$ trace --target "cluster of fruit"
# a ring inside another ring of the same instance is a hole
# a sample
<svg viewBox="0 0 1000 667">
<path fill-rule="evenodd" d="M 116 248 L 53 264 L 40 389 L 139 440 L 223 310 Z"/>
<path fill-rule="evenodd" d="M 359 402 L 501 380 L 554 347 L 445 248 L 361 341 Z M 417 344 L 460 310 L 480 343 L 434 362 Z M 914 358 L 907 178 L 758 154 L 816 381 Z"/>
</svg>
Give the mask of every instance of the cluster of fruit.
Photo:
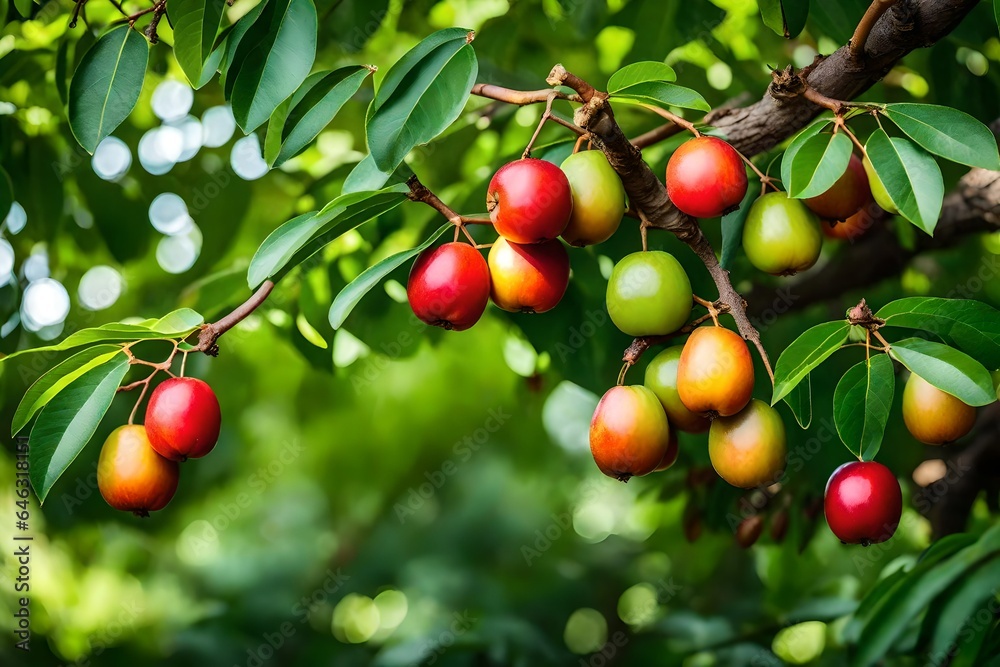
<svg viewBox="0 0 1000 667">
<path fill-rule="evenodd" d="M 220 434 L 221 412 L 217 398 L 208 384 L 196 378 L 176 377 L 163 381 L 150 396 L 143 425 L 128 424 L 115 429 L 105 441 L 99 457 L 97 475 L 99 489 L 106 502 L 116 509 L 142 516 L 165 507 L 175 494 L 179 479 L 179 461 L 206 456 L 214 447 Z"/>
</svg>

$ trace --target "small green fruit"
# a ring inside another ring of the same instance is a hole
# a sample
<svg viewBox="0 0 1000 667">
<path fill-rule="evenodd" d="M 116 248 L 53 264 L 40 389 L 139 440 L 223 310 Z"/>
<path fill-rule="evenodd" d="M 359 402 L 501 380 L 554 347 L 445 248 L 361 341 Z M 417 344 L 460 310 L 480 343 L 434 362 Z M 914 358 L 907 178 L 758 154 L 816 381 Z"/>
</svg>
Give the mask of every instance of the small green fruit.
<svg viewBox="0 0 1000 667">
<path fill-rule="evenodd" d="M 568 225 L 562 234 L 563 239 L 571 245 L 580 247 L 597 244 L 607 240 L 617 231 L 625 212 L 625 193 L 623 185 L 618 175 L 611 166 L 603 152 L 596 150 L 589 150 L 570 155 L 560 166 L 570 182 L 573 205 Z"/>
<path fill-rule="evenodd" d="M 822 233 L 817 216 L 803 204 L 801 200 L 789 198 L 785 192 L 771 192 L 760 197 L 752 204 L 745 223 L 743 233 L 743 245 L 746 256 L 757 269 L 773 275 L 791 275 L 812 267 L 818 259 L 822 246 Z"/>
<path fill-rule="evenodd" d="M 866 154 L 862 161 L 863 166 L 869 181 L 869 185 L 872 195 L 876 202 L 882 209 L 891 214 L 898 214 L 899 210 L 895 205 L 889 195 L 884 185 L 876 173 L 874 168 Z"/>
<path fill-rule="evenodd" d="M 689 279 L 679 262 L 670 254 L 660 251 L 643 251 L 627 255 L 614 267 L 607 289 L 607 306 L 611 319 L 621 331 L 631 336 L 664 335 L 680 329 L 688 320 L 692 307 L 692 289 Z"/>
</svg>

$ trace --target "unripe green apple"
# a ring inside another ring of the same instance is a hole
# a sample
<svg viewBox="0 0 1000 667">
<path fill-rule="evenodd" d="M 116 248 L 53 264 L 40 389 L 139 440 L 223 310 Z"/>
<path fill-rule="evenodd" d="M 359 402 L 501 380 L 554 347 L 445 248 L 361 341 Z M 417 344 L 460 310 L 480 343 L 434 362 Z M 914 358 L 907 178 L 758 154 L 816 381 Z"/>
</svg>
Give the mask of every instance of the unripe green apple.
<svg viewBox="0 0 1000 667">
<path fill-rule="evenodd" d="M 876 202 L 882 209 L 891 214 L 898 214 L 899 210 L 895 205 L 889 195 L 884 185 L 876 173 L 867 155 L 861 160 L 869 181 L 869 185 L 872 195 Z"/>
<path fill-rule="evenodd" d="M 692 308 L 692 290 L 690 282 L 680 263 L 670 254 L 660 251 L 643 251 L 630 254 L 620 260 L 613 269 L 607 289 L 607 306 L 611 319 L 622 332 L 632 336 L 661 335 L 671 333 L 679 329 L 686 323 Z"/>
<path fill-rule="evenodd" d="M 746 256 L 757 269 L 773 275 L 791 275 L 812 267 L 820 255 L 823 237 L 818 217 L 799 200 L 790 198 L 783 192 L 772 192 L 759 197 L 751 206 L 743 229 L 743 245 Z"/>
<path fill-rule="evenodd" d="M 569 222 L 562 234 L 563 239 L 571 245 L 580 247 L 597 244 L 607 240 L 617 231 L 625 211 L 625 192 L 621 181 L 602 151 L 588 150 L 571 155 L 563 161 L 561 167 L 570 184 L 573 204 Z"/>
</svg>

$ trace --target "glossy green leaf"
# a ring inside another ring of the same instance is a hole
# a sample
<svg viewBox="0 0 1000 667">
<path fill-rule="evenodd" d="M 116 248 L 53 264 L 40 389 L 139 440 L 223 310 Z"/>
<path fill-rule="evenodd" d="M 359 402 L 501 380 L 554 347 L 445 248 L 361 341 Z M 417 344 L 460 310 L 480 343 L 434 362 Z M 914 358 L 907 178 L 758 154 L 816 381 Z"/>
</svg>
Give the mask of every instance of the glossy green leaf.
<svg viewBox="0 0 1000 667">
<path fill-rule="evenodd" d="M 992 170 L 1000 170 L 1000 159 L 996 139 L 988 127 L 967 113 L 951 107 L 925 104 L 900 103 L 886 105 L 884 113 L 915 142 L 929 152 L 960 164 Z"/>
<path fill-rule="evenodd" d="M 809 12 L 809 0 L 760 0 L 759 6 L 764 23 L 777 34 L 787 39 L 795 37 L 801 32 L 805 25 Z"/>
<path fill-rule="evenodd" d="M 51 369 L 35 381 L 22 398 L 13 417 L 11 435 L 15 435 L 30 421 L 32 417 L 68 385 L 91 369 L 109 361 L 117 355 L 123 353 L 120 345 L 96 345 L 78 352 Z"/>
<path fill-rule="evenodd" d="M 796 198 L 808 198 L 822 194 L 835 184 L 846 170 L 851 157 L 852 143 L 845 133 L 841 132 L 836 134 L 821 133 L 806 139 L 791 158 L 791 170 L 788 181 L 784 183 L 790 196 Z"/>
<path fill-rule="evenodd" d="M 890 354 L 911 371 L 929 383 L 973 406 L 982 406 L 996 401 L 996 394 L 993 389 L 992 379 L 985 367 L 967 354 L 943 344 L 918 338 L 911 338 L 891 343 Z"/>
<path fill-rule="evenodd" d="M 34 4 L 32 0 L 13 0 L 14 5 L 20 15 L 26 19 L 32 18 L 31 16 Z"/>
<path fill-rule="evenodd" d="M 13 187 L 9 176 L 4 169 L 0 166 L 0 221 L 4 220 L 9 212 L 14 200 Z"/>
<path fill-rule="evenodd" d="M 342 195 L 356 192 L 380 190 L 387 186 L 406 182 L 413 173 L 407 164 L 401 163 L 396 169 L 389 173 L 379 170 L 370 154 L 362 159 L 346 177 L 342 190 Z"/>
<path fill-rule="evenodd" d="M 292 97 L 279 134 L 279 149 L 276 155 L 267 159 L 271 166 L 279 166 L 305 149 L 333 119 L 336 115 L 358 90 L 371 71 L 364 66 L 350 66 L 331 71 L 318 72 L 309 76 Z M 269 124 L 268 133 L 270 139 L 271 128 Z"/>
<path fill-rule="evenodd" d="M 56 54 L 55 72 L 54 72 L 56 88 L 63 106 L 67 106 L 69 102 L 69 88 L 71 80 L 83 57 L 90 48 L 96 43 L 97 39 L 92 31 L 85 29 L 75 42 L 64 37 L 61 41 Z"/>
<path fill-rule="evenodd" d="M 148 57 L 148 43 L 142 35 L 126 24 L 108 32 L 87 52 L 73 76 L 69 89 L 68 115 L 71 129 L 79 144 L 90 153 L 128 117 L 138 100 L 142 88 Z"/>
<path fill-rule="evenodd" d="M 234 116 L 240 128 L 249 133 L 261 126 L 284 100 L 294 93 L 307 77 L 315 59 L 318 21 L 315 5 L 312 0 L 268 0 L 268 4 L 240 41 L 227 77 L 232 77 L 236 68 L 230 96 Z"/>
<path fill-rule="evenodd" d="M 385 172 L 392 172 L 414 147 L 432 140 L 458 118 L 465 105 L 478 73 L 478 60 L 469 40 L 471 32 L 461 28 L 449 28 L 434 33 L 419 43 L 392 66 L 382 80 L 367 113 L 366 131 L 369 150 L 378 169 Z"/>
<path fill-rule="evenodd" d="M 838 349 L 847 339 L 850 326 L 846 321 L 835 321 L 817 325 L 805 331 L 781 353 L 774 370 L 774 388 L 771 402 L 772 406 L 784 397 L 815 368 Z"/>
<path fill-rule="evenodd" d="M 921 636 L 930 656 L 942 656 L 947 654 L 951 648 L 969 638 L 966 624 L 978 624 L 974 618 L 979 610 L 986 608 L 986 603 L 991 600 L 1000 588 L 1000 564 L 994 559 L 979 566 L 970 574 L 962 578 L 953 589 L 946 591 L 933 602 L 922 625 Z"/>
<path fill-rule="evenodd" d="M 827 118 L 820 118 L 804 128 L 790 141 L 781 158 L 781 167 L 780 171 L 782 184 L 787 188 L 792 179 L 792 166 L 798 153 L 806 142 L 820 133 L 831 121 Z"/>
<path fill-rule="evenodd" d="M 722 216 L 721 220 L 722 238 L 722 247 L 720 265 L 727 270 L 731 269 L 733 260 L 742 246 L 743 227 L 751 206 L 759 195 L 759 189 L 750 186 L 737 210 L 733 211 Z"/>
<path fill-rule="evenodd" d="M 676 73 L 671 67 L 661 62 L 653 61 L 642 61 L 627 65 L 612 74 L 608 81 L 607 90 L 609 94 L 613 94 L 635 84 L 652 81 L 657 82 L 674 82 L 676 78 Z"/>
<path fill-rule="evenodd" d="M 783 399 L 790 409 L 799 426 L 804 429 L 808 429 L 811 424 L 813 416 L 813 411 L 811 381 L 811 375 L 807 375 L 804 381 L 799 382 Z"/>
<path fill-rule="evenodd" d="M 649 104 L 678 107 L 704 111 L 709 111 L 711 107 L 700 93 L 692 89 L 670 83 L 659 81 L 647 81 L 628 86 L 611 95 L 611 99 L 615 101 L 633 104 Z"/>
<path fill-rule="evenodd" d="M 957 646 L 958 652 L 948 665 L 948 667 L 996 667 L 999 659 L 996 638 L 988 645 L 987 640 L 995 629 L 996 625 L 988 623 L 976 623 L 970 628 L 964 630 Z"/>
<path fill-rule="evenodd" d="M 450 222 L 443 225 L 430 236 L 425 242 L 414 248 L 391 255 L 365 270 L 354 280 L 341 290 L 332 303 L 329 313 L 329 319 L 331 326 L 335 329 L 339 329 L 354 308 L 367 293 L 393 271 L 412 259 L 431 246 L 440 236 L 453 227 Z"/>
<path fill-rule="evenodd" d="M 199 89 L 209 83 L 218 71 L 227 47 L 227 40 L 224 39 L 221 44 L 212 51 L 203 66 L 201 74 L 197 81 L 192 83 L 194 89 Z"/>
<path fill-rule="evenodd" d="M 902 216 L 932 236 L 942 207 L 944 191 L 943 179 L 938 165 L 931 156 L 905 139 L 897 137 L 890 138 L 883 130 L 878 129 L 870 136 L 866 145 L 866 153 L 875 171 L 885 188 L 889 197 Z"/>
<path fill-rule="evenodd" d="M 55 396 L 39 413 L 29 437 L 30 480 L 40 502 L 44 501 L 53 484 L 69 466 L 93 435 L 112 402 L 117 390 L 129 367 L 129 359 L 124 355 L 120 355 L 107 362 L 91 369 L 76 379 Z"/>
<path fill-rule="evenodd" d="M 239 48 L 247 34 L 268 7 L 272 0 L 262 0 L 237 21 L 222 32 L 225 37 L 225 44 L 223 56 L 220 65 L 220 79 L 226 99 L 230 99 L 236 77 L 246 57 L 247 50 L 245 48 L 241 53 Z"/>
<path fill-rule="evenodd" d="M 276 280 L 324 246 L 345 232 L 391 210 L 407 199 L 408 186 L 400 184 L 375 192 L 360 192 L 343 195 L 333 200 L 319 212 L 300 215 L 280 226 L 267 237 L 258 249 L 251 261 L 247 274 L 247 281 L 252 290 L 268 279 Z"/>
<path fill-rule="evenodd" d="M 174 55 L 181 68 L 190 82 L 197 88 L 202 81 L 206 64 L 213 52 L 216 39 L 227 5 L 216 0 L 171 0 L 168 9 L 174 31 Z"/>
<path fill-rule="evenodd" d="M 968 299 L 951 299 L 932 297 L 908 297 L 885 304 L 875 315 L 885 320 L 887 326 L 901 327 L 925 331 L 940 337 L 947 343 L 973 357 L 989 369 L 1000 369 L 1000 310 L 980 301 Z"/>
<path fill-rule="evenodd" d="M 833 399 L 835 425 L 842 441 L 855 456 L 867 461 L 873 460 L 880 447 L 892 404 L 895 380 L 892 362 L 886 354 L 877 354 L 868 360 L 860 362 L 847 371 L 837 385 Z"/>
</svg>

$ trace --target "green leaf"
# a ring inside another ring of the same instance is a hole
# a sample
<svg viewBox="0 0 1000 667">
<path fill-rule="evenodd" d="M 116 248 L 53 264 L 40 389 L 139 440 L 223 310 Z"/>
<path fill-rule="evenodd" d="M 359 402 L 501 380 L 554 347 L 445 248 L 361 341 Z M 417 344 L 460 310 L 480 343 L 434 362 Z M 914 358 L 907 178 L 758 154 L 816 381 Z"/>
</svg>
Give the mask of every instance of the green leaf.
<svg viewBox="0 0 1000 667">
<path fill-rule="evenodd" d="M 986 640 L 994 629 L 995 625 L 988 623 L 977 623 L 969 629 L 973 631 L 970 635 L 963 632 L 963 639 L 957 646 L 959 654 L 949 663 L 947 667 L 997 667 L 997 653 L 995 639 L 992 648 L 987 648 Z M 992 662 L 986 662 L 992 654 Z"/>
<path fill-rule="evenodd" d="M 350 98 L 355 94 L 372 70 L 362 66 L 349 66 L 332 71 L 318 72 L 309 76 L 292 97 L 280 134 L 280 150 L 269 163 L 275 168 L 305 149 L 333 119 Z M 269 125 L 268 136 L 272 132 Z"/>
<path fill-rule="evenodd" d="M 142 88 L 148 57 L 148 42 L 139 32 L 123 25 L 108 32 L 86 53 L 72 79 L 69 90 L 68 115 L 71 129 L 79 144 L 92 154 L 100 142 L 114 131 L 128 116 L 137 103 Z"/>
<path fill-rule="evenodd" d="M 676 78 L 676 73 L 671 67 L 661 62 L 653 61 L 642 61 L 627 65 L 612 74 L 608 81 L 607 90 L 609 94 L 613 94 L 634 84 L 653 81 L 660 82 L 674 82 Z"/>
<path fill-rule="evenodd" d="M 821 133 L 809 138 L 801 145 L 792 158 L 790 179 L 784 183 L 790 196 L 796 198 L 807 198 L 816 196 L 828 191 L 846 171 L 852 153 L 852 143 L 845 133 L 841 132 L 836 134 Z"/>
<path fill-rule="evenodd" d="M 4 220 L 8 214 L 14 201 L 14 196 L 12 183 L 10 177 L 4 169 L 0 166 L 0 221 Z"/>
<path fill-rule="evenodd" d="M 407 186 L 401 183 L 376 192 L 358 192 L 339 196 L 317 213 L 309 213 L 298 216 L 277 228 L 263 242 L 252 259 L 247 274 L 247 281 L 252 290 L 268 279 L 277 280 L 293 268 L 344 232 L 387 212 L 406 200 Z"/>
<path fill-rule="evenodd" d="M 866 152 L 870 162 L 889 197 L 902 216 L 932 236 L 942 207 L 944 187 L 940 168 L 931 156 L 905 139 L 894 137 L 890 138 L 882 129 L 878 129 L 870 136 L 866 145 Z"/>
<path fill-rule="evenodd" d="M 751 206 L 759 195 L 759 190 L 753 187 L 749 187 L 737 210 L 724 215 L 721 219 L 722 239 L 722 248 L 720 264 L 724 269 L 731 270 L 732 262 L 742 245 L 743 227 Z"/>
<path fill-rule="evenodd" d="M 465 105 L 478 73 L 478 60 L 469 40 L 470 31 L 460 28 L 450 28 L 433 33 L 408 52 L 391 67 L 381 82 L 366 115 L 366 131 L 369 150 L 378 169 L 385 172 L 392 172 L 414 147 L 432 140 L 458 118 Z"/>
<path fill-rule="evenodd" d="M 811 424 L 813 415 L 811 387 L 811 375 L 807 375 L 804 382 L 801 382 L 792 389 L 783 399 L 792 411 L 794 417 L 801 428 L 808 429 Z"/>
<path fill-rule="evenodd" d="M 938 595 L 950 587 L 971 568 L 984 560 L 995 556 L 1000 549 L 1000 526 L 994 526 L 985 532 L 980 540 L 949 558 L 934 565 L 919 565 L 888 595 L 873 610 L 872 618 L 862 631 L 858 643 L 858 651 L 852 664 L 862 667 L 870 667 L 882 659 L 903 633 L 911 621 Z"/>
<path fill-rule="evenodd" d="M 884 112 L 897 126 L 915 142 L 929 152 L 961 164 L 992 170 L 1000 170 L 1000 160 L 996 139 L 988 127 L 967 113 L 951 107 L 923 104 L 900 103 L 886 105 Z"/>
<path fill-rule="evenodd" d="M 364 191 L 373 191 L 382 189 L 387 185 L 393 185 L 406 182 L 413 174 L 412 170 L 405 163 L 401 163 L 396 169 L 389 173 L 379 170 L 370 154 L 362 159 L 346 177 L 342 190 L 342 194 L 346 194 Z"/>
<path fill-rule="evenodd" d="M 830 121 L 828 118 L 822 118 L 815 121 L 801 130 L 790 142 L 784 152 L 781 159 L 781 181 L 788 190 L 788 184 L 792 182 L 792 165 L 803 145 L 813 137 L 819 134 Z"/>
<path fill-rule="evenodd" d="M 330 308 L 329 315 L 330 324 L 335 329 L 339 329 L 354 308 L 367 293 L 393 271 L 431 246 L 440 236 L 454 226 L 450 222 L 443 225 L 437 230 L 422 244 L 414 248 L 391 255 L 365 270 L 354 280 L 341 290 L 334 300 Z"/>
<path fill-rule="evenodd" d="M 129 360 L 124 354 L 91 369 L 68 385 L 41 410 L 29 436 L 30 481 L 41 503 L 43 503 L 51 487 L 77 456 L 93 435 L 112 402 L 117 389 L 129 367 Z"/>
<path fill-rule="evenodd" d="M 215 42 L 227 4 L 215 0 L 171 0 L 168 9 L 174 32 L 174 56 L 188 79 L 196 88 L 202 80 L 206 63 L 213 52 Z"/>
<path fill-rule="evenodd" d="M 969 299 L 951 299 L 932 297 L 908 297 L 888 303 L 875 316 L 885 320 L 886 326 L 891 326 L 922 330 L 939 336 L 946 342 L 968 354 L 990 369 L 1000 369 L 1000 311 L 983 302 Z"/>
<path fill-rule="evenodd" d="M 846 321 L 833 321 L 814 326 L 804 332 L 781 353 L 774 370 L 774 388 L 771 402 L 772 406 L 784 397 L 815 368 L 838 349 L 847 339 L 850 327 Z"/>
<path fill-rule="evenodd" d="M 990 374 L 979 362 L 962 352 L 943 344 L 918 338 L 909 338 L 891 344 L 890 353 L 894 359 L 898 360 L 912 372 L 939 389 L 956 397 L 969 405 L 976 406 L 986 405 L 997 400 Z"/>
<path fill-rule="evenodd" d="M 209 83 L 218 71 L 227 47 L 227 41 L 224 39 L 220 45 L 212 51 L 203 66 L 202 71 L 200 76 L 192 85 L 195 89 L 199 89 Z"/>
<path fill-rule="evenodd" d="M 318 21 L 315 5 L 312 0 L 268 0 L 267 5 L 258 18 L 244 35 L 234 53 L 234 60 L 227 75 L 227 88 L 234 67 L 238 68 L 232 81 L 230 100 L 237 123 L 247 134 L 261 126 L 284 100 L 294 93 L 307 77 L 315 59 Z"/>
<path fill-rule="evenodd" d="M 30 19 L 34 3 L 30 0 L 13 0 L 15 7 L 20 15 L 26 19 Z"/>
<path fill-rule="evenodd" d="M 867 461 L 873 460 L 881 444 L 892 403 L 894 388 L 894 375 L 892 362 L 887 355 L 878 354 L 869 360 L 860 362 L 847 371 L 837 385 L 833 400 L 835 425 L 842 441 L 855 456 Z"/>
<path fill-rule="evenodd" d="M 262 0 L 236 22 L 224 30 L 220 38 L 225 35 L 224 53 L 220 67 L 221 74 L 220 79 L 226 99 L 230 99 L 237 74 L 245 59 L 246 55 L 245 51 L 238 57 L 239 48 L 243 40 L 271 2 L 269 0 Z"/>
<path fill-rule="evenodd" d="M 700 93 L 692 89 L 670 83 L 659 81 L 648 81 L 631 85 L 611 95 L 611 100 L 632 104 L 652 104 L 664 106 L 671 106 L 705 111 L 709 111 L 711 107 Z"/>
<path fill-rule="evenodd" d="M 965 625 L 975 623 L 974 617 L 979 610 L 985 607 L 985 603 L 993 598 L 1000 586 L 1000 567 L 991 561 L 978 566 L 970 575 L 962 578 L 953 589 L 944 592 L 933 602 L 922 624 L 921 634 L 929 655 L 933 657 L 946 655 L 959 641 L 960 636 L 967 635 L 963 630 Z"/>
<path fill-rule="evenodd" d="M 69 384 L 93 368 L 109 361 L 117 355 L 123 353 L 120 345 L 96 345 L 78 352 L 51 369 L 34 382 L 21 400 L 13 417 L 11 435 L 15 435 L 30 421 L 32 417 Z"/>
<path fill-rule="evenodd" d="M 805 25 L 809 12 L 809 0 L 760 0 L 759 5 L 763 22 L 777 34 L 787 39 L 795 37 L 801 32 Z"/>
</svg>

